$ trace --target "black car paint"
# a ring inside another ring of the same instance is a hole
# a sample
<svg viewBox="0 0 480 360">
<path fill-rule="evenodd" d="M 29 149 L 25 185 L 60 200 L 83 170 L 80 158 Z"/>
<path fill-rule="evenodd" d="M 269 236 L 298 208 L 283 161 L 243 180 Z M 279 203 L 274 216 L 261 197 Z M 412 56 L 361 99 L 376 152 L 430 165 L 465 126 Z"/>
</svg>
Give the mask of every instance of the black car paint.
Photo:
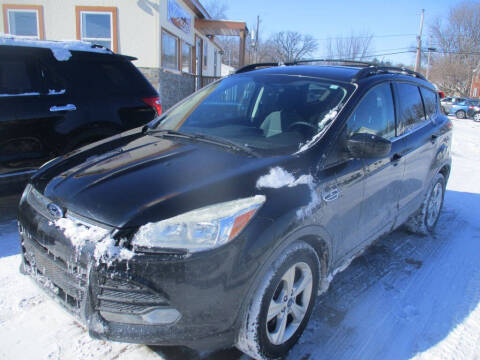
<svg viewBox="0 0 480 360">
<path fill-rule="evenodd" d="M 32 69 L 30 76 L 38 94 L 17 96 L 13 95 L 0 97 L 0 165 L 0 183 L 11 184 L 17 182 L 23 172 L 32 172 L 43 163 L 54 157 L 65 153 L 85 144 L 140 126 L 152 120 L 155 116 L 155 111 L 142 101 L 143 98 L 154 97 L 158 94 L 131 62 L 132 58 L 114 54 L 77 51 L 71 51 L 72 57 L 66 61 L 57 61 L 50 49 L 31 47 L 1 45 L 0 50 L 0 57 L 4 56 L 19 61 L 26 61 Z M 99 66 L 120 67 L 125 75 L 134 79 L 128 88 L 124 87 L 106 89 L 104 83 L 92 70 Z M 70 104 L 77 108 L 73 111 L 51 111 L 52 107 L 66 106 Z M 7 144 L 16 151 L 6 152 Z"/>
<path fill-rule="evenodd" d="M 138 255 L 128 262 L 116 262 L 111 269 L 91 262 L 91 249 L 85 248 L 80 260 L 91 278 L 88 297 L 80 315 L 94 337 L 150 344 L 183 345 L 199 348 L 230 346 L 234 343 L 247 304 L 262 275 L 280 251 L 293 241 L 302 239 L 310 243 L 319 253 L 323 261 L 322 273 L 326 276 L 378 237 L 400 226 L 420 203 L 432 178 L 441 170 L 448 177 L 450 166 L 451 123 L 437 108 L 437 117 L 417 131 L 400 136 L 393 142 L 391 154 L 380 159 L 355 159 L 339 153 L 338 138 L 349 115 L 370 88 L 383 82 L 405 82 L 435 90 L 428 82 L 401 75 L 384 74 L 360 80 L 356 91 L 322 138 L 306 151 L 291 155 L 271 157 L 255 157 L 239 151 L 229 151 L 216 145 L 179 139 L 156 137 L 154 133 L 146 134 L 139 128 L 96 143 L 59 158 L 46 165 L 30 180 L 33 186 L 53 202 L 70 211 L 115 229 L 117 236 L 129 236 L 142 224 L 167 218 L 207 205 L 259 194 L 266 195 L 267 201 L 237 238 L 222 247 L 190 255 L 180 252 Z M 106 273 L 142 284 L 165 297 L 183 316 L 177 323 L 167 326 L 125 325 L 103 321 L 96 308 L 97 278 Z M 19 219 L 24 235 L 24 249 L 36 241 L 51 253 L 67 262 L 73 261 L 73 252 L 68 240 L 57 228 L 48 225 L 48 219 L 37 213 L 24 198 L 20 204 Z M 315 192 L 322 200 L 309 216 L 299 217 L 296 212 L 311 201 L 311 189 L 306 185 L 276 189 L 256 189 L 257 179 L 278 165 L 297 175 L 310 174 L 315 178 Z M 345 80 L 356 73 L 350 68 L 294 66 L 258 71 L 293 75 L 317 76 Z M 338 200 L 326 201 L 335 189 L 339 191 Z M 399 211 L 400 203 L 406 206 Z"/>
</svg>

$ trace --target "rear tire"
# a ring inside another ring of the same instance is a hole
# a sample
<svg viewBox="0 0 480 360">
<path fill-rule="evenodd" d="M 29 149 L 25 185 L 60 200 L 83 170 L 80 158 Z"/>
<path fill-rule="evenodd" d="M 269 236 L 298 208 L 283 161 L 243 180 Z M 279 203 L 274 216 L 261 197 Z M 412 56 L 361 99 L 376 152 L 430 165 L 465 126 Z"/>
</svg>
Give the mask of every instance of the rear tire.
<svg viewBox="0 0 480 360">
<path fill-rule="evenodd" d="M 427 192 L 425 199 L 417 212 L 409 218 L 405 224 L 406 227 L 410 232 L 422 235 L 427 235 L 432 233 L 437 223 L 443 204 L 445 189 L 445 177 L 439 172 L 435 177 Z"/>
<path fill-rule="evenodd" d="M 240 331 L 236 345 L 237 348 L 255 359 L 276 359 L 287 354 L 290 349 L 297 341 L 306 327 L 314 306 L 317 293 L 320 275 L 320 261 L 314 249 L 305 242 L 300 241 L 294 243 L 284 250 L 269 268 L 263 280 L 251 300 Z"/>
<path fill-rule="evenodd" d="M 455 114 L 458 119 L 465 119 L 466 117 L 466 112 L 462 110 L 460 110 L 455 113 L 457 114 Z"/>
</svg>

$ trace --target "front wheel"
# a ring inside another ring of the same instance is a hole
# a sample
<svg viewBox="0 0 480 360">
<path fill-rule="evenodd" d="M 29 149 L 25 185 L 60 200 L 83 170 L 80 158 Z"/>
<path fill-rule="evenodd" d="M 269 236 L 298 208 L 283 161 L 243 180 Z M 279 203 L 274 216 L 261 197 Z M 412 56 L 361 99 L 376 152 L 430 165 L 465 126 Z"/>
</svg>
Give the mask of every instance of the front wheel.
<svg viewBox="0 0 480 360">
<path fill-rule="evenodd" d="M 303 242 L 296 242 L 283 251 L 276 261 L 272 264 L 261 284 L 255 293 L 249 307 L 236 344 L 237 348 L 256 359 L 275 359 L 285 355 L 296 342 L 305 328 L 312 312 L 319 283 L 320 261 L 314 249 L 309 245 Z"/>
<path fill-rule="evenodd" d="M 473 120 L 476 122 L 480 122 L 480 111 L 479 113 L 475 113 L 473 117 Z"/>
<path fill-rule="evenodd" d="M 459 119 L 465 119 L 466 117 L 466 112 L 462 110 L 460 110 L 456 112 L 456 117 Z"/>
</svg>

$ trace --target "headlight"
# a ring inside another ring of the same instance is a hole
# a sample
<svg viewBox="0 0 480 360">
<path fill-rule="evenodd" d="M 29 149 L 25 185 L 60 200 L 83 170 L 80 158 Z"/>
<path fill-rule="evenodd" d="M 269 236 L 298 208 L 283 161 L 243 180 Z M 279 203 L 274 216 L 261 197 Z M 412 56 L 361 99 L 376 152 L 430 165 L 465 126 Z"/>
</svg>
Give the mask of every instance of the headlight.
<svg viewBox="0 0 480 360">
<path fill-rule="evenodd" d="M 257 211 L 265 201 L 265 196 L 258 195 L 253 197 L 221 203 L 194 210 L 175 217 L 154 223 L 149 223 L 141 227 L 133 238 L 132 245 L 137 248 L 166 248 L 183 249 L 192 252 L 205 250 L 217 247 L 226 243 L 233 239 L 248 223 Z"/>
</svg>

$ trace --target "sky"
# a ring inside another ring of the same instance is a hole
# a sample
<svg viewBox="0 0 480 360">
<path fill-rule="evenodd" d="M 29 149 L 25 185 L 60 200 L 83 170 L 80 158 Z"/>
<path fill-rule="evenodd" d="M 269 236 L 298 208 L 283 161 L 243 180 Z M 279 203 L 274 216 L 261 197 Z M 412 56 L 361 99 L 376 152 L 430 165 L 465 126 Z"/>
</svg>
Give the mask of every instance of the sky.
<svg viewBox="0 0 480 360">
<path fill-rule="evenodd" d="M 356 0 L 298 0 L 294 1 L 280 0 L 222 0 L 227 6 L 226 14 L 229 19 L 246 21 L 250 30 L 255 27 L 257 14 L 261 18 L 260 31 L 263 35 L 263 39 L 268 38 L 271 33 L 289 30 L 311 35 L 318 40 L 319 48 L 316 56 L 323 56 L 326 43 L 326 38 L 348 36 L 352 33 L 361 34 L 369 33 L 374 35 L 371 55 L 382 54 L 404 51 L 416 46 L 416 36 L 419 32 L 421 9 L 425 9 L 425 17 L 422 47 L 427 47 L 429 38 L 428 34 L 430 25 L 439 17 L 446 19 L 450 8 L 461 1 L 447 0 L 420 0 L 410 1 L 368 0 L 364 1 Z M 415 54 L 411 53 L 380 56 L 378 58 L 388 61 L 410 65 L 415 62 Z"/>
</svg>

